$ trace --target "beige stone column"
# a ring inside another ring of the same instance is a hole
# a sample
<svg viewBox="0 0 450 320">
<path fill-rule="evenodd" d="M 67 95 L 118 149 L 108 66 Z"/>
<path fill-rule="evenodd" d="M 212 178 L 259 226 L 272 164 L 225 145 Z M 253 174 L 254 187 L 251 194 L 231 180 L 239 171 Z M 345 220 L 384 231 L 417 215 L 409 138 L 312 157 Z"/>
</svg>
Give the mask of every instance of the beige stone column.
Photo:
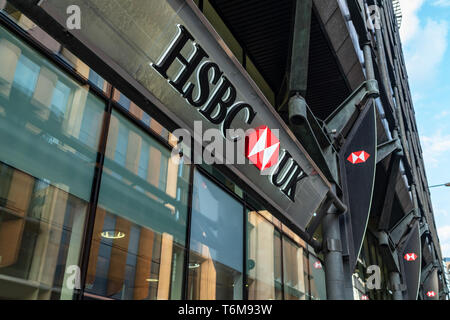
<svg viewBox="0 0 450 320">
<path fill-rule="evenodd" d="M 200 282 L 199 293 L 200 293 L 199 300 L 216 300 L 216 283 L 217 277 L 215 268 L 210 253 L 208 246 L 202 245 L 202 257 L 206 260 L 201 263 L 199 273 L 200 271 Z"/>
<path fill-rule="evenodd" d="M 88 94 L 88 86 L 84 87 L 80 87 L 72 92 L 70 101 L 71 101 L 68 105 L 68 110 L 67 110 L 63 125 L 64 131 L 69 135 L 78 138 L 80 134 L 81 126 L 82 122 Z"/>
<path fill-rule="evenodd" d="M 254 251 L 253 253 L 255 258 L 254 279 L 251 289 L 255 299 L 259 299 L 266 300 L 275 298 L 274 277 L 275 270 L 274 243 L 274 227 L 257 214 L 254 213 L 252 221 L 255 228 L 253 229 L 254 235 Z"/>
<path fill-rule="evenodd" d="M 1 59 L 0 66 L 0 95 L 4 96 L 5 98 L 9 98 L 10 93 L 15 75 L 17 64 L 21 54 L 21 49 L 9 41 L 5 39 L 0 39 L 0 55 Z"/>
<path fill-rule="evenodd" d="M 114 239 L 112 246 L 110 260 L 108 273 L 107 296 L 111 296 L 122 290 L 124 282 L 125 274 L 126 260 L 128 253 L 128 246 L 130 237 L 131 223 L 127 220 L 120 217 L 116 217 L 116 225 L 115 230 L 125 233 L 125 237 L 118 239 Z"/>
<path fill-rule="evenodd" d="M 25 219 L 29 206 L 34 184 L 34 178 L 31 176 L 20 171 L 14 170 L 11 180 L 10 188 L 8 194 L 6 207 L 16 215 L 17 219 L 5 220 L 0 224 L 0 267 L 5 267 L 14 265 L 17 261 L 18 256 L 21 248 L 22 242 L 23 232 L 25 224 Z"/>
<path fill-rule="evenodd" d="M 161 251 L 160 264 L 157 297 L 158 300 L 168 300 L 169 298 L 171 279 L 172 264 L 173 242 L 173 236 L 167 233 L 163 233 L 161 243 Z"/>
<path fill-rule="evenodd" d="M 154 240 L 155 236 L 154 232 L 146 228 L 142 227 L 141 229 L 136 267 L 135 285 L 133 298 L 136 300 L 142 300 L 147 298 L 149 294 L 149 290 L 150 284 L 148 280 L 151 276 L 151 267 L 152 263 L 153 253 Z"/>
<path fill-rule="evenodd" d="M 48 120 L 50 112 L 51 103 L 54 91 L 56 85 L 58 80 L 58 76 L 51 70 L 45 67 L 41 67 L 31 101 L 31 102 L 36 108 L 35 113 L 44 120 Z"/>
<path fill-rule="evenodd" d="M 96 273 L 97 265 L 99 250 L 101 243 L 102 238 L 101 237 L 101 233 L 103 230 L 104 220 L 106 215 L 106 211 L 98 206 L 96 213 L 93 235 L 89 256 L 89 262 L 86 280 L 86 285 L 90 285 L 94 284 Z"/>
</svg>

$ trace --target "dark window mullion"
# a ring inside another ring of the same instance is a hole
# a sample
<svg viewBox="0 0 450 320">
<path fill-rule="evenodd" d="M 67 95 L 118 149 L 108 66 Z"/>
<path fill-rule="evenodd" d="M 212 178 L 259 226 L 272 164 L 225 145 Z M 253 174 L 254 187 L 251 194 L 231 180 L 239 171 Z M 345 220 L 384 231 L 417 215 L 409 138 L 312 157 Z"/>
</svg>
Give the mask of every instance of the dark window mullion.
<svg viewBox="0 0 450 320">
<path fill-rule="evenodd" d="M 80 274 L 81 290 L 76 294 L 75 292 L 75 299 L 79 300 L 83 299 L 87 275 L 87 271 L 89 263 L 89 259 L 94 229 L 96 213 L 100 189 L 105 155 L 112 111 L 112 96 L 113 88 L 110 87 L 109 97 L 106 105 L 105 110 L 101 134 L 94 173 L 94 176 L 91 189 L 91 193 L 87 216 L 85 224 L 84 236 L 83 238 L 80 262 L 81 276 Z"/>
</svg>

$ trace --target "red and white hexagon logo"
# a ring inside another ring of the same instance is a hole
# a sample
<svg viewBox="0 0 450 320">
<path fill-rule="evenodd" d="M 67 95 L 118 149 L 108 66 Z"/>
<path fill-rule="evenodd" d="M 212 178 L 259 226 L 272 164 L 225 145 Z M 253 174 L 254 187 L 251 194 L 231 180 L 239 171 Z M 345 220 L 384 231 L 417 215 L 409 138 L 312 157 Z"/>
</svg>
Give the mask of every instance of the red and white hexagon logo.
<svg viewBox="0 0 450 320">
<path fill-rule="evenodd" d="M 246 138 L 246 157 L 261 171 L 271 167 L 277 163 L 279 158 L 280 144 L 279 140 L 267 126 L 262 126 L 257 128 L 250 134 Z"/>
<path fill-rule="evenodd" d="M 415 261 L 418 257 L 415 253 L 407 253 L 406 255 L 405 253 L 404 259 L 409 262 L 411 261 Z"/>
<path fill-rule="evenodd" d="M 436 295 L 437 294 L 433 291 L 428 291 L 426 295 L 429 297 L 435 297 Z"/>
<path fill-rule="evenodd" d="M 347 159 L 347 160 L 353 164 L 357 164 L 364 163 L 368 160 L 370 156 L 371 155 L 364 151 L 357 151 L 359 152 L 355 152 L 351 153 Z"/>
</svg>

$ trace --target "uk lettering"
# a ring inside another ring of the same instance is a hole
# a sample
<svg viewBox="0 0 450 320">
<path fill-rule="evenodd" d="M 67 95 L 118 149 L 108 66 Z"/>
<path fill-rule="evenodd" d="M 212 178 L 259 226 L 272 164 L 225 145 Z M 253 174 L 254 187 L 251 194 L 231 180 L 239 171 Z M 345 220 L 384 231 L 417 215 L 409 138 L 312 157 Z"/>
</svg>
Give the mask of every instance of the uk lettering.
<svg viewBox="0 0 450 320">
<path fill-rule="evenodd" d="M 257 114 L 251 105 L 242 101 L 237 101 L 237 94 L 236 89 L 217 64 L 209 59 L 208 55 L 205 51 L 195 40 L 189 31 L 183 25 L 177 25 L 178 33 L 156 64 L 152 63 L 151 65 L 181 96 L 207 120 L 211 123 L 220 126 L 223 137 L 235 142 L 242 137 L 226 135 L 228 131 L 239 113 L 245 112 L 244 122 L 250 126 Z M 301 167 L 292 157 L 287 150 L 281 150 L 284 154 L 276 164 L 275 169 L 269 178 L 271 183 L 294 203 L 297 183 L 308 176 Z M 179 62 L 182 66 L 174 79 L 169 78 L 168 71 L 175 61 Z M 193 53 L 188 57 L 183 56 L 182 51 L 189 43 L 193 48 Z M 188 82 L 195 73 L 195 83 Z M 194 98 L 195 88 L 197 92 Z"/>
</svg>

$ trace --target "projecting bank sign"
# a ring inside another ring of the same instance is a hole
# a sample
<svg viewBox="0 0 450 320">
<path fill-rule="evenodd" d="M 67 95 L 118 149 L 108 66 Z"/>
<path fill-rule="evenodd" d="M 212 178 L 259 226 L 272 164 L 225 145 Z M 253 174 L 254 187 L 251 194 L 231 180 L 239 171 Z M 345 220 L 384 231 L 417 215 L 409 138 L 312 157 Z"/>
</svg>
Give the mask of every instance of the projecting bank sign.
<svg viewBox="0 0 450 320">
<path fill-rule="evenodd" d="M 193 2 L 181 0 L 150 1 L 144 6 L 138 1 L 129 1 L 125 7 L 119 2 L 109 1 L 107 6 L 96 0 L 47 0 L 40 5 L 63 26 L 65 22 L 67 4 L 79 5 L 83 16 L 82 29 L 69 31 L 119 74 L 137 89 L 181 128 L 186 129 L 203 148 L 208 148 L 208 139 L 196 139 L 196 124 L 200 123 L 202 132 L 213 129 L 221 133 L 217 142 L 235 150 L 235 159 L 244 153 L 245 163 L 225 161 L 225 165 L 290 221 L 302 230 L 307 231 L 309 225 L 326 197 L 330 187 L 320 171 L 311 160 L 290 130 L 264 96 L 227 46 L 205 19 Z M 150 105 L 141 108 L 155 108 Z"/>
</svg>

